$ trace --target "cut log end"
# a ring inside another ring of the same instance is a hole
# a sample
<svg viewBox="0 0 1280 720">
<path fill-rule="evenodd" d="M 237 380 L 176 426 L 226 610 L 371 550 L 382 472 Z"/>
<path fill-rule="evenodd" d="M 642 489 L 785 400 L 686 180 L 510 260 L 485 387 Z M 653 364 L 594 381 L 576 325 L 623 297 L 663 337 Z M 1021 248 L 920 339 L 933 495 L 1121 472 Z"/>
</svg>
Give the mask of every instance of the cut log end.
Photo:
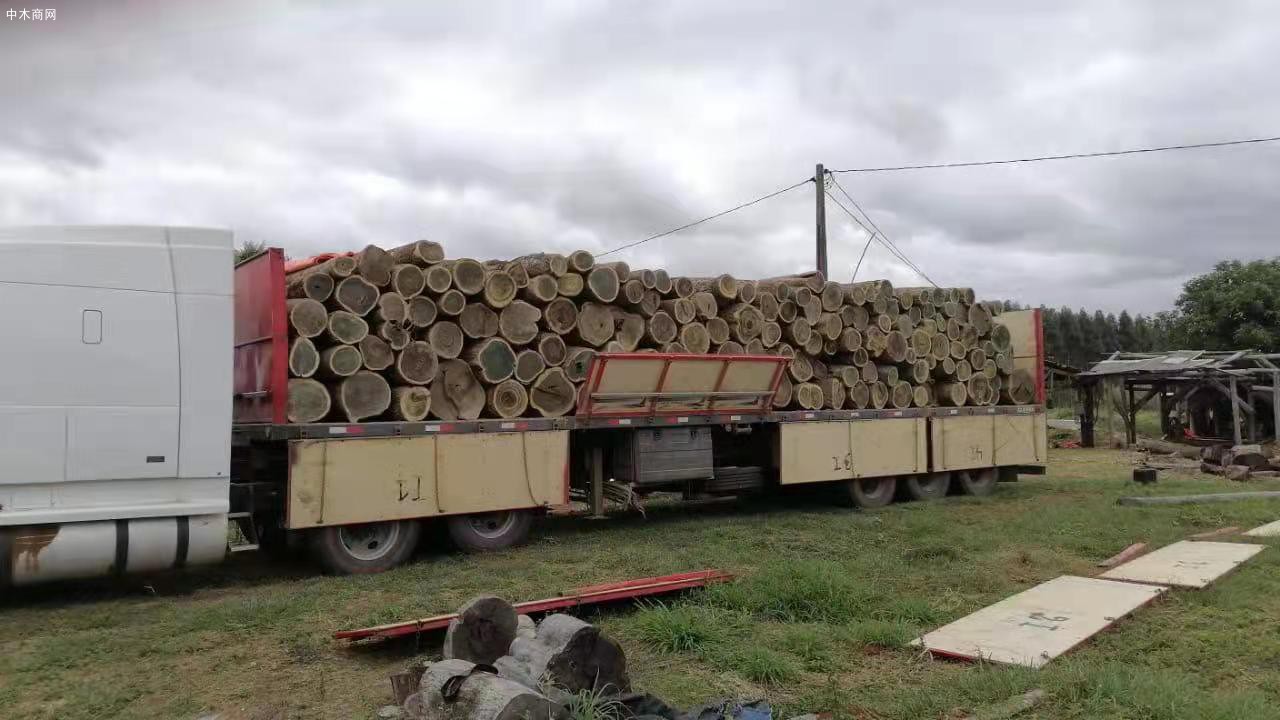
<svg viewBox="0 0 1280 720">
<path fill-rule="evenodd" d="M 295 378 L 288 381 L 288 397 L 286 407 L 286 417 L 290 423 L 318 423 L 330 414 L 332 400 L 329 391 L 324 384 L 313 379 Z"/>
</svg>

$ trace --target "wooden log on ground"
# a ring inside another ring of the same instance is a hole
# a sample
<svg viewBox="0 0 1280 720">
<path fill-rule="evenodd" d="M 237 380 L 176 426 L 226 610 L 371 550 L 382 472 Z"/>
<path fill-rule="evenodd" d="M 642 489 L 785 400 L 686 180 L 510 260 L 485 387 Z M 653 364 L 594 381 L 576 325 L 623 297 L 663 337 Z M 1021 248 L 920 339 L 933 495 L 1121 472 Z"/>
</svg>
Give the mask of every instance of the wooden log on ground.
<svg viewBox="0 0 1280 720">
<path fill-rule="evenodd" d="M 1245 444 L 1231 447 L 1224 455 L 1226 464 L 1236 466 L 1245 466 L 1252 470 L 1266 470 L 1269 466 L 1268 454 L 1263 451 L 1263 447 L 1259 444 Z"/>
<path fill-rule="evenodd" d="M 413 341 L 396 354 L 395 361 L 392 371 L 393 379 L 400 385 L 425 385 L 431 382 L 437 374 L 438 364 L 437 356 L 431 344 L 424 341 Z"/>
<path fill-rule="evenodd" d="M 543 317 L 543 312 L 533 305 L 517 300 L 505 307 L 498 316 L 497 331 L 501 336 L 513 345 L 520 346 L 533 342 L 539 334 L 539 322 Z"/>
<path fill-rule="evenodd" d="M 386 380 L 379 374 L 365 370 L 361 370 L 340 381 L 334 393 L 334 403 L 345 419 L 353 423 L 378 416 L 387 411 L 391 400 L 391 389 Z"/>
<path fill-rule="evenodd" d="M 1280 499 L 1280 491 L 1255 491 L 1253 492 L 1219 493 L 1183 496 L 1158 496 L 1122 497 L 1117 501 L 1119 505 L 1126 506 L 1186 505 L 1256 500 L 1275 500 Z"/>
<path fill-rule="evenodd" d="M 599 348 L 612 339 L 614 328 L 613 317 L 608 306 L 591 302 L 585 302 L 579 310 L 576 327 L 568 333 L 568 339 L 576 344 Z"/>
<path fill-rule="evenodd" d="M 286 304 L 288 321 L 293 334 L 306 338 L 318 337 L 326 330 L 328 321 L 328 313 L 323 304 L 316 300 L 304 298 L 286 300 Z"/>
<path fill-rule="evenodd" d="M 452 285 L 452 275 L 448 268 L 441 265 L 433 265 L 425 270 L 424 274 L 426 289 L 431 292 L 438 295 L 443 293 L 450 289 Z"/>
<path fill-rule="evenodd" d="M 614 326 L 614 338 L 620 345 L 623 352 L 632 352 L 636 350 L 645 334 L 646 326 L 646 321 L 643 316 L 628 312 L 620 307 L 613 306 L 609 308 L 613 316 Z"/>
<path fill-rule="evenodd" d="M 509 379 L 488 388 L 486 395 L 486 414 L 492 417 L 496 417 L 505 419 L 519 417 L 528 409 L 529 397 L 525 386 L 515 379 Z"/>
<path fill-rule="evenodd" d="M 323 335 L 329 342 L 340 344 L 355 344 L 367 336 L 369 329 L 368 323 L 362 318 L 350 312 L 337 310 L 328 314 L 327 321 Z"/>
<path fill-rule="evenodd" d="M 425 387 L 412 385 L 393 387 L 391 391 L 391 400 L 389 413 L 392 418 L 402 421 L 418 422 L 424 420 L 430 411 L 431 397 L 429 390 Z"/>
<path fill-rule="evenodd" d="M 535 687 L 541 683 L 572 693 L 587 691 L 610 695 L 631 691 L 624 653 L 618 644 L 600 632 L 599 628 L 566 614 L 552 614 L 540 622 L 533 637 L 517 636 L 511 643 L 508 654 L 494 662 L 502 676 Z"/>
<path fill-rule="evenodd" d="M 453 359 L 458 357 L 463 349 L 464 339 L 463 333 L 456 323 L 448 321 L 438 321 L 427 330 L 427 339 L 435 351 L 438 357 L 442 359 Z"/>
<path fill-rule="evenodd" d="M 513 376 L 515 380 L 527 385 L 535 380 L 547 366 L 546 362 L 537 350 L 530 349 L 520 350 L 516 356 L 514 372 Z M 552 336 L 558 339 L 560 336 Z"/>
<path fill-rule="evenodd" d="M 326 273 L 296 273 L 286 278 L 286 297 L 296 299 L 309 299 L 322 303 L 330 297 L 336 284 L 333 276 Z"/>
<path fill-rule="evenodd" d="M 559 366 L 564 362 L 566 354 L 566 346 L 560 334 L 553 332 L 541 332 L 537 339 L 537 352 L 548 366 Z"/>
<path fill-rule="evenodd" d="M 1154 453 L 1179 456 L 1197 460 L 1201 459 L 1201 447 L 1168 442 L 1150 438 L 1138 437 L 1136 444 L 1139 448 Z"/>
<path fill-rule="evenodd" d="M 355 255 L 356 263 L 356 272 L 367 281 L 380 288 L 387 287 L 391 281 L 391 273 L 396 261 L 388 252 L 373 244 L 367 246 Z"/>
<path fill-rule="evenodd" d="M 514 278 L 506 272 L 500 271 L 490 271 L 486 276 L 482 295 L 484 303 L 491 308 L 498 310 L 506 307 L 515 299 L 518 289 Z"/>
<path fill-rule="evenodd" d="M 693 302 L 687 299 L 677 298 L 678 299 L 664 300 L 659 304 L 662 311 L 667 313 L 676 323 L 682 325 L 694 322 L 697 316 L 697 307 Z"/>
<path fill-rule="evenodd" d="M 377 305 L 372 313 L 373 322 L 390 322 L 404 325 L 407 319 L 408 306 L 404 298 L 395 292 L 385 292 L 380 295 Z"/>
<path fill-rule="evenodd" d="M 313 342 L 305 337 L 297 337 L 291 343 L 288 358 L 289 373 L 290 377 L 305 378 L 311 377 L 318 370 L 320 362 L 320 356 Z"/>
<path fill-rule="evenodd" d="M 288 380 L 287 390 L 286 419 L 292 423 L 313 423 L 322 421 L 330 413 L 332 400 L 328 388 L 317 380 L 306 378 L 293 378 Z"/>
<path fill-rule="evenodd" d="M 412 264 L 423 267 L 437 264 L 445 260 L 445 254 L 442 246 L 438 243 L 421 240 L 391 249 L 388 253 L 394 262 Z"/>
<path fill-rule="evenodd" d="M 481 303 L 474 302 L 467 304 L 458 319 L 458 323 L 465 335 L 472 339 L 490 338 L 497 335 L 499 331 L 499 315 L 487 306 Z"/>
<path fill-rule="evenodd" d="M 331 308 L 344 310 L 358 316 L 363 316 L 369 313 L 376 305 L 381 294 L 378 287 L 361 276 L 353 275 L 338 282 L 328 303 Z"/>
<path fill-rule="evenodd" d="M 380 372 L 392 366 L 395 361 L 395 355 L 389 344 L 381 338 L 371 334 L 362 339 L 357 347 L 361 355 L 364 368 L 376 372 Z"/>
<path fill-rule="evenodd" d="M 438 310 L 434 301 L 426 296 L 420 295 L 407 300 L 406 321 L 410 327 L 422 329 L 429 327 L 436 319 L 438 315 Z"/>
<path fill-rule="evenodd" d="M 567 298 L 557 298 L 545 306 L 542 312 L 541 325 L 550 331 L 561 335 L 566 335 L 576 328 L 579 315 L 578 306 Z"/>
<path fill-rule="evenodd" d="M 585 286 L 584 277 L 576 273 L 567 273 L 557 278 L 557 291 L 560 296 L 570 298 L 576 298 L 581 295 Z"/>
<path fill-rule="evenodd" d="M 476 378 L 469 364 L 463 360 L 449 359 L 439 362 L 439 369 L 430 387 L 432 399 L 430 410 L 431 415 L 442 420 L 473 420 L 479 417 L 483 409 L 486 399 L 484 387 Z"/>
<path fill-rule="evenodd" d="M 564 720 L 567 716 L 565 709 L 531 687 L 537 687 L 486 672 L 477 672 L 473 663 L 460 659 L 446 659 L 429 665 L 423 674 L 418 691 L 408 697 L 403 704 L 403 717 L 412 720 L 526 720 L 533 717 L 542 720 Z M 458 677 L 465 678 L 458 687 L 456 694 L 451 691 L 449 699 L 445 699 L 444 688 L 457 681 Z"/>
<path fill-rule="evenodd" d="M 464 295 L 456 289 L 449 289 L 438 297 L 435 301 L 439 312 L 445 316 L 456 317 L 460 315 L 468 304 Z"/>
<path fill-rule="evenodd" d="M 395 265 L 392 269 L 390 285 L 392 291 L 406 299 L 416 297 L 422 293 L 426 287 L 424 274 L 421 268 L 416 265 L 405 263 Z"/>
<path fill-rule="evenodd" d="M 530 276 L 528 284 L 520 292 L 520 296 L 526 301 L 535 305 L 542 306 L 549 304 L 552 300 L 556 299 L 559 293 L 559 285 L 555 276 L 544 274 Z"/>
<path fill-rule="evenodd" d="M 515 353 L 507 342 L 499 338 L 488 338 L 464 348 L 461 358 L 468 361 L 479 379 L 486 385 L 493 385 L 511 378 L 515 370 Z"/>
<path fill-rule="evenodd" d="M 602 267 L 593 269 L 587 273 L 585 282 L 588 295 L 598 301 L 604 303 L 613 303 L 619 295 L 620 281 L 615 272 L 609 268 Z"/>
<path fill-rule="evenodd" d="M 560 367 L 546 369 L 534 382 L 529 389 L 529 405 L 536 410 L 544 417 L 561 417 L 572 409 L 576 398 L 575 389 Z"/>
<path fill-rule="evenodd" d="M 455 260 L 448 260 L 443 263 L 449 270 L 452 276 L 452 286 L 469 297 L 480 294 L 484 288 L 486 274 L 483 265 L 474 259 L 466 258 L 460 258 Z"/>
</svg>

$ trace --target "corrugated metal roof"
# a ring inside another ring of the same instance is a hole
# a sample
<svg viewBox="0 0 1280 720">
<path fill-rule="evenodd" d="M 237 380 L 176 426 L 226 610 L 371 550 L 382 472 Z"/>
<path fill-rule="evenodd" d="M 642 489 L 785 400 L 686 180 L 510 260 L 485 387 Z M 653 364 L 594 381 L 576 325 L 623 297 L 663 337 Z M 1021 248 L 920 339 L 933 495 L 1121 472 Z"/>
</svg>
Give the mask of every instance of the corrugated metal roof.
<svg viewBox="0 0 1280 720">
<path fill-rule="evenodd" d="M 1224 361 L 1225 357 L 1202 357 L 1205 351 L 1173 351 L 1158 356 L 1135 359 L 1104 360 L 1094 365 L 1081 375 L 1094 376 L 1139 373 L 1176 373 L 1195 368 L 1208 368 L 1215 367 Z"/>
</svg>

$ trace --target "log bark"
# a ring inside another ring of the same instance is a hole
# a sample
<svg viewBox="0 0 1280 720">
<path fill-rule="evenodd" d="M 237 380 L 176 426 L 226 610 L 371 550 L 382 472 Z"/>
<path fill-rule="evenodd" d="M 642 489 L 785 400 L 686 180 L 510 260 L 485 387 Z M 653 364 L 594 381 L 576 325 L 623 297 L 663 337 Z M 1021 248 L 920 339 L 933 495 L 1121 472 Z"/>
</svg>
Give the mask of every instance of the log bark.
<svg viewBox="0 0 1280 720">
<path fill-rule="evenodd" d="M 570 298 L 576 298 L 582 294 L 585 285 L 583 277 L 576 273 L 567 273 L 557 278 L 557 291 L 560 296 Z"/>
<path fill-rule="evenodd" d="M 528 285 L 520 291 L 521 297 L 528 302 L 538 306 L 546 305 L 556 298 L 559 292 L 559 285 L 555 276 L 544 274 L 530 276 Z"/>
<path fill-rule="evenodd" d="M 569 265 L 568 260 L 565 256 L 553 253 L 540 253 L 517 258 L 515 262 L 523 265 L 531 280 L 534 275 L 549 274 L 558 277 L 569 271 Z"/>
<path fill-rule="evenodd" d="M 367 335 L 357 346 L 361 355 L 364 368 L 372 371 L 379 372 L 391 367 L 395 360 L 395 355 L 389 344 L 381 338 L 375 335 Z"/>
<path fill-rule="evenodd" d="M 337 386 L 334 399 L 337 408 L 349 422 L 357 422 L 380 415 L 389 408 L 391 397 L 390 386 L 382 376 L 367 370 L 360 370 L 353 375 L 342 380 Z"/>
<path fill-rule="evenodd" d="M 491 338 L 499 333 L 499 315 L 483 303 L 467 303 L 457 322 L 465 335 L 472 339 Z"/>
<path fill-rule="evenodd" d="M 406 323 L 408 308 L 407 303 L 403 297 L 394 292 L 384 292 L 379 298 L 378 303 L 373 311 L 372 318 L 374 322 L 387 322 L 402 324 Z"/>
<path fill-rule="evenodd" d="M 585 302 L 579 310 L 576 327 L 568 333 L 569 339 L 576 343 L 598 348 L 612 339 L 614 328 L 612 314 L 607 306 L 591 302 Z"/>
<path fill-rule="evenodd" d="M 424 420 L 430 411 L 431 397 L 429 390 L 425 387 L 419 386 L 398 386 L 392 388 L 389 412 L 392 418 L 402 421 L 418 422 Z"/>
<path fill-rule="evenodd" d="M 386 251 L 375 245 L 368 245 L 356 255 L 356 272 L 367 281 L 380 288 L 388 287 L 391 280 L 391 271 L 397 261 Z"/>
<path fill-rule="evenodd" d="M 715 278 L 700 278 L 693 281 L 695 292 L 708 292 L 713 296 L 718 304 L 730 304 L 736 301 L 738 285 L 737 280 L 728 274 L 723 274 Z"/>
<path fill-rule="evenodd" d="M 452 275 L 448 268 L 441 265 L 434 265 L 424 270 L 424 276 L 427 290 L 438 295 L 444 293 L 452 287 Z"/>
<path fill-rule="evenodd" d="M 428 328 L 436 319 L 439 312 L 435 303 L 430 297 L 419 295 L 408 300 L 407 304 L 406 321 L 412 328 Z"/>
<path fill-rule="evenodd" d="M 594 626 L 566 614 L 555 614 L 545 617 L 538 625 L 533 638 L 518 636 L 511 644 L 508 655 L 496 661 L 500 675 L 534 687 L 540 682 L 571 693 L 584 691 L 611 694 L 628 692 L 631 688 L 624 654 L 620 646 Z"/>
<path fill-rule="evenodd" d="M 304 298 L 323 303 L 331 296 L 336 283 L 333 276 L 326 273 L 314 273 L 308 274 L 296 273 L 287 277 L 286 282 L 286 298 Z"/>
<path fill-rule="evenodd" d="M 427 339 L 440 359 L 453 359 L 458 357 L 463 349 L 464 339 L 462 331 L 455 323 L 448 321 L 438 321 L 427 330 Z"/>
<path fill-rule="evenodd" d="M 293 378 L 288 381 L 286 411 L 286 419 L 292 423 L 318 423 L 330 414 L 332 400 L 329 391 L 324 384 L 314 379 L 302 378 Z"/>
<path fill-rule="evenodd" d="M 512 377 L 515 370 L 515 353 L 507 342 L 499 338 L 489 338 L 464 348 L 461 358 L 469 362 L 481 382 L 487 385 L 494 385 Z"/>
<path fill-rule="evenodd" d="M 527 385 L 535 380 L 548 365 L 538 350 L 526 349 L 517 353 L 515 362 L 514 379 Z"/>
<path fill-rule="evenodd" d="M 311 377 L 318 370 L 320 362 L 320 356 L 313 342 L 305 337 L 298 337 L 291 342 L 288 360 L 290 377 L 303 378 Z"/>
<path fill-rule="evenodd" d="M 507 307 L 514 300 L 518 290 L 516 282 L 512 276 L 506 272 L 500 271 L 490 271 L 486 277 L 482 297 L 486 305 L 496 310 Z"/>
<path fill-rule="evenodd" d="M 370 330 L 368 324 L 364 319 L 346 311 L 337 310 L 328 314 L 326 327 L 323 335 L 329 342 L 341 344 L 356 344 L 366 336 Z"/>
<path fill-rule="evenodd" d="M 546 369 L 531 385 L 529 393 L 529 404 L 544 417 L 560 417 L 572 410 L 575 400 L 575 389 L 560 367 Z"/>
<path fill-rule="evenodd" d="M 507 419 L 518 417 L 528 409 L 529 403 L 529 396 L 525 386 L 515 379 L 508 379 L 489 388 L 486 393 L 486 414 L 492 417 Z"/>
<path fill-rule="evenodd" d="M 620 284 L 618 276 L 611 268 L 593 268 L 586 276 L 586 288 L 589 296 L 602 303 L 613 303 L 618 296 Z"/>
<path fill-rule="evenodd" d="M 406 720 L 566 720 L 566 712 L 563 706 L 553 702 L 542 694 L 529 688 L 538 686 L 536 682 L 529 684 L 485 672 L 473 672 L 475 664 L 461 659 L 445 659 L 431 664 L 423 674 L 418 692 L 408 698 L 404 704 Z M 443 694 L 444 687 L 459 676 L 464 678 L 455 696 L 446 700 Z"/>
<path fill-rule="evenodd" d="M 445 258 L 443 247 L 438 243 L 422 240 L 391 249 L 387 252 L 395 262 L 412 264 L 424 267 L 442 262 Z"/>
<path fill-rule="evenodd" d="M 559 366 L 564 362 L 566 355 L 566 346 L 560 334 L 553 332 L 544 332 L 539 334 L 537 341 L 537 351 L 548 366 Z"/>
<path fill-rule="evenodd" d="M 548 330 L 560 335 L 568 334 L 577 326 L 579 312 L 576 304 L 566 298 L 557 298 L 546 305 L 542 312 L 542 325 Z"/>
<path fill-rule="evenodd" d="M 640 283 L 646 289 L 655 289 L 657 281 L 654 271 L 647 269 L 633 269 L 629 274 L 627 280 L 634 280 Z"/>
<path fill-rule="evenodd" d="M 294 334 L 306 338 L 312 338 L 317 337 L 325 331 L 328 323 L 328 313 L 323 304 L 315 300 L 302 298 L 287 300 L 286 305 L 289 324 Z"/>
<path fill-rule="evenodd" d="M 543 311 L 523 301 L 518 300 L 503 308 L 498 317 L 498 332 L 510 343 L 517 346 L 528 345 L 538 336 L 538 323 L 543 317 Z"/>
<path fill-rule="evenodd" d="M 476 378 L 469 364 L 461 360 L 450 359 L 441 361 L 435 378 L 430 387 L 432 399 L 430 414 L 442 420 L 473 420 L 479 417 L 483 409 L 486 399 L 484 387 Z"/>
<path fill-rule="evenodd" d="M 391 290 L 406 299 L 413 298 L 419 296 L 425 288 L 425 276 L 421 268 L 416 265 L 404 263 L 395 265 L 391 272 Z"/>
<path fill-rule="evenodd" d="M 396 354 L 393 370 L 393 377 L 397 384 L 406 385 L 425 385 L 431 382 L 436 376 L 438 367 L 438 358 L 431 344 L 424 341 L 413 341 Z"/>
<path fill-rule="evenodd" d="M 457 289 L 449 289 L 436 299 L 436 304 L 439 312 L 445 316 L 454 317 L 460 316 L 467 305 L 466 296 Z"/>
</svg>

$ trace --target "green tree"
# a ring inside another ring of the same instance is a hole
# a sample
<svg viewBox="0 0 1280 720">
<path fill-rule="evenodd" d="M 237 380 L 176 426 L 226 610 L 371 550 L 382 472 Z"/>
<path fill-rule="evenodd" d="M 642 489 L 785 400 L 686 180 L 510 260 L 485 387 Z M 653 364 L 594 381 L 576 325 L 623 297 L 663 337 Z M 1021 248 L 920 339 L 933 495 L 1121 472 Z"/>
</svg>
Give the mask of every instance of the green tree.
<svg viewBox="0 0 1280 720">
<path fill-rule="evenodd" d="M 1190 347 L 1216 350 L 1251 349 L 1272 352 L 1280 351 L 1280 258 L 1243 263 L 1238 261 L 1222 261 L 1215 265 L 1213 271 L 1195 278 L 1187 283 L 1176 303 L 1179 312 L 1178 329 L 1181 337 Z"/>
<path fill-rule="evenodd" d="M 248 240 L 235 249 L 234 262 L 238 264 L 243 261 L 255 256 L 265 250 L 266 246 L 265 242 Z"/>
<path fill-rule="evenodd" d="M 1117 322 L 1117 330 L 1119 349 L 1130 352 L 1140 351 L 1141 349 L 1134 320 L 1126 310 L 1122 310 Z"/>
<path fill-rule="evenodd" d="M 1079 354 L 1081 367 L 1090 365 L 1098 360 L 1101 353 L 1101 339 L 1098 335 L 1097 329 L 1092 317 L 1084 308 L 1080 308 L 1076 316 L 1079 327 Z"/>
<path fill-rule="evenodd" d="M 1139 314 L 1133 322 L 1136 343 L 1135 347 L 1138 352 L 1149 352 L 1157 349 L 1154 342 L 1154 333 L 1151 322 L 1146 316 Z"/>
<path fill-rule="evenodd" d="M 1103 320 L 1102 335 L 1104 339 L 1104 350 L 1109 353 L 1120 349 L 1117 316 L 1113 313 L 1108 313 Z"/>
</svg>

